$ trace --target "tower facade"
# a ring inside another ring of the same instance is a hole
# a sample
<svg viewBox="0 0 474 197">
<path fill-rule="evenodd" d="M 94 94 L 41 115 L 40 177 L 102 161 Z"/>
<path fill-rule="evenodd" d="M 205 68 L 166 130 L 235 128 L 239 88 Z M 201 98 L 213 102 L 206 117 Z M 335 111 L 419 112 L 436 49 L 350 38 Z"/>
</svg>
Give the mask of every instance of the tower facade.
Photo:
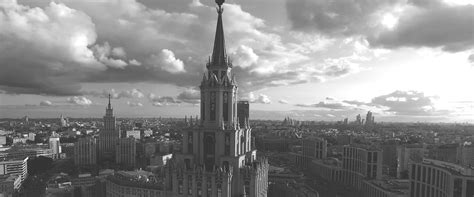
<svg viewBox="0 0 474 197">
<path fill-rule="evenodd" d="M 110 100 L 111 98 L 110 93 L 109 96 L 108 105 L 106 109 L 106 113 L 104 117 L 103 116 L 104 126 L 102 130 L 99 134 L 99 153 L 100 160 L 108 160 L 113 161 L 113 158 L 115 154 L 115 151 L 116 143 L 119 137 L 119 132 L 116 127 L 116 119 L 114 115 L 113 114 L 113 109 L 112 109 Z"/>
<path fill-rule="evenodd" d="M 74 144 L 74 161 L 75 165 L 80 166 L 84 166 L 93 165 L 97 164 L 97 147 L 96 138 L 87 137 L 85 138 L 81 138 L 75 143 Z"/>
<path fill-rule="evenodd" d="M 49 139 L 49 147 L 52 151 L 56 158 L 57 155 L 61 153 L 60 138 L 59 134 L 53 131 L 52 134 Z"/>
<path fill-rule="evenodd" d="M 225 0 L 216 0 L 218 17 L 213 52 L 206 65 L 207 69 L 200 84 L 201 98 L 200 122 L 183 131 L 183 141 L 182 154 L 178 155 L 172 163 L 174 167 L 172 179 L 173 190 L 179 194 L 198 196 L 213 196 L 234 197 L 241 196 L 254 197 L 267 196 L 268 180 L 268 161 L 264 158 L 257 158 L 256 151 L 252 146 L 251 139 L 251 129 L 248 123 L 248 119 L 239 123 L 237 94 L 238 88 L 235 77 L 232 73 L 232 63 L 226 53 L 222 16 L 224 10 L 222 6 Z"/>
</svg>

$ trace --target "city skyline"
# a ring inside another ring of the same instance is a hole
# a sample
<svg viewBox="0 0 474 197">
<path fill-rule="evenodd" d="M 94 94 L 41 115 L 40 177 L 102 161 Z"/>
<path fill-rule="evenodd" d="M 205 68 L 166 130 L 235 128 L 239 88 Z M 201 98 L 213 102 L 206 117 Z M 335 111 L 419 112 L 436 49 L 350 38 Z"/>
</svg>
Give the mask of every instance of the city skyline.
<svg viewBox="0 0 474 197">
<path fill-rule="evenodd" d="M 374 4 L 346 1 L 337 2 L 321 1 L 245 1 L 226 1 L 225 27 L 227 52 L 232 59 L 241 98 L 250 101 L 251 119 L 280 119 L 287 116 L 308 120 L 341 120 L 347 117 L 353 121 L 356 115 L 372 111 L 376 121 L 427 122 L 474 122 L 474 94 L 469 91 L 469 85 L 474 83 L 474 29 L 468 25 L 474 23 L 474 5 L 468 1 L 382 1 Z M 214 35 L 216 21 L 212 11 L 215 7 L 212 1 L 133 1 L 82 1 L 68 0 L 52 3 L 48 1 L 8 0 L 0 4 L 4 28 L 0 28 L 0 70 L 0 118 L 19 118 L 26 115 L 34 118 L 67 116 L 72 117 L 101 117 L 106 106 L 108 93 L 112 95 L 112 104 L 117 117 L 181 117 L 199 114 L 199 91 L 196 86 L 202 78 Z"/>
</svg>

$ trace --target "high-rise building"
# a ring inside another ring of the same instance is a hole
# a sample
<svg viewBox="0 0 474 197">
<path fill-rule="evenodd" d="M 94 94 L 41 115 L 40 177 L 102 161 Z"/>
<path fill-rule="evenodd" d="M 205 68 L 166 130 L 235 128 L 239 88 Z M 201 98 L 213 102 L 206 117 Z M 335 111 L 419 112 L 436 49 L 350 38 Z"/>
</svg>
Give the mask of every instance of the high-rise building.
<svg viewBox="0 0 474 197">
<path fill-rule="evenodd" d="M 28 175 L 27 166 L 28 157 L 26 157 L 22 159 L 12 159 L 8 160 L 0 161 L 0 175 L 7 175 L 20 176 L 21 182 L 22 184 Z"/>
<path fill-rule="evenodd" d="M 471 144 L 473 143 L 465 143 L 460 146 L 459 145 L 458 156 L 459 157 L 458 159 L 460 164 L 464 166 L 474 166 L 474 145 Z"/>
<path fill-rule="evenodd" d="M 74 161 L 75 165 L 80 166 L 94 165 L 97 164 L 97 147 L 96 138 L 87 137 L 85 138 L 81 138 L 75 143 L 74 144 Z"/>
<path fill-rule="evenodd" d="M 361 125 L 362 123 L 361 115 L 359 113 L 356 117 L 356 122 L 354 122 L 358 125 Z"/>
<path fill-rule="evenodd" d="M 174 168 L 172 177 L 173 191 L 180 195 L 205 196 L 220 196 L 235 197 L 239 196 L 256 197 L 267 196 L 268 180 L 268 161 L 264 158 L 257 158 L 256 150 L 252 148 L 251 136 L 252 130 L 248 124 L 239 124 L 238 119 L 237 85 L 232 70 L 233 65 L 226 53 L 222 16 L 224 10 L 222 6 L 225 0 L 216 0 L 218 17 L 214 45 L 212 55 L 206 65 L 207 70 L 200 85 L 201 97 L 201 110 L 200 115 L 201 119 L 199 127 L 191 127 L 183 131 L 183 152 L 170 162 Z M 247 116 L 245 107 L 242 115 Z"/>
<path fill-rule="evenodd" d="M 295 154 L 296 159 L 295 163 L 300 167 L 303 169 L 307 169 L 311 164 L 312 160 L 316 159 L 319 160 L 325 159 L 327 155 L 327 141 L 323 138 L 311 138 L 309 139 L 302 139 L 302 154 Z"/>
<path fill-rule="evenodd" d="M 49 139 L 49 147 L 54 155 L 57 155 L 61 153 L 60 138 L 59 134 L 53 131 L 52 134 Z"/>
<path fill-rule="evenodd" d="M 419 144 L 413 144 L 411 145 L 406 145 L 398 146 L 397 149 L 397 177 L 400 178 L 408 178 L 408 168 L 409 164 L 414 163 L 421 162 L 426 155 L 427 155 L 427 151 L 425 147 L 423 145 Z"/>
<path fill-rule="evenodd" d="M 357 189 L 361 189 L 363 180 L 381 179 L 382 175 L 382 150 L 378 148 L 371 146 L 353 144 L 344 146 L 343 151 L 343 159 L 342 182 L 347 185 L 349 185 Z"/>
<path fill-rule="evenodd" d="M 66 119 L 64 118 L 62 114 L 60 116 L 60 126 L 63 127 L 67 127 L 68 125 L 66 124 L 68 124 Z"/>
<path fill-rule="evenodd" d="M 366 126 L 372 126 L 374 123 L 375 119 L 372 112 L 370 111 L 369 110 L 366 116 L 365 123 Z"/>
<path fill-rule="evenodd" d="M 136 166 L 136 143 L 135 138 L 131 137 L 127 137 L 129 138 L 122 138 L 118 139 L 116 146 L 116 154 L 115 156 L 116 164 L 122 165 L 124 167 L 128 168 L 132 168 Z"/>
<path fill-rule="evenodd" d="M 474 171 L 472 168 L 468 168 L 451 163 L 438 160 L 428 159 L 423 159 L 423 161 L 418 163 L 412 163 L 409 168 L 410 192 L 409 197 L 469 197 L 474 196 Z"/>
<path fill-rule="evenodd" d="M 113 114 L 113 109 L 112 109 L 110 100 L 111 98 L 110 93 L 109 96 L 108 105 L 106 109 L 106 113 L 104 117 L 103 116 L 104 124 L 103 129 L 100 131 L 99 136 L 99 156 L 100 160 L 105 160 L 114 161 L 116 143 L 118 139 L 120 134 L 116 127 L 116 119 L 114 115 Z"/>
</svg>

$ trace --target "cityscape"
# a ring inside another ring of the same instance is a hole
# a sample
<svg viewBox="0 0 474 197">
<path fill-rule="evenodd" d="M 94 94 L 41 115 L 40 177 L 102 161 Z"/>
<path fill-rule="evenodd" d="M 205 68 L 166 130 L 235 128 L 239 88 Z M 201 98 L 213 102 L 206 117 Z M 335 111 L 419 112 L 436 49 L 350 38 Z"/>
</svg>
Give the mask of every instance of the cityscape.
<svg viewBox="0 0 474 197">
<path fill-rule="evenodd" d="M 11 197 L 383 197 L 474 197 L 474 94 L 471 89 L 474 80 L 474 2 L 460 0 L 388 0 L 376 1 L 286 0 L 264 1 L 242 0 L 159 0 L 59 0 L 4 0 L 0 5 L 0 196 Z"/>
</svg>

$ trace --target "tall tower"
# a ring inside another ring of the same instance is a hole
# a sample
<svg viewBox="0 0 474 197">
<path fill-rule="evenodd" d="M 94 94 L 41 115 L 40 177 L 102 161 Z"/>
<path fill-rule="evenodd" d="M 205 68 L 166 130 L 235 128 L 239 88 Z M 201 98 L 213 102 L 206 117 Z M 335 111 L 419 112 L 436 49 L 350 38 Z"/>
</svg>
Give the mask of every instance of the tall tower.
<svg viewBox="0 0 474 197">
<path fill-rule="evenodd" d="M 105 160 L 114 161 L 113 158 L 115 154 L 115 149 L 116 143 L 119 137 L 119 132 L 116 127 L 116 119 L 114 115 L 113 114 L 113 110 L 111 106 L 111 97 L 109 93 L 108 104 L 105 115 L 103 118 L 104 122 L 104 126 L 102 130 L 99 134 L 99 154 L 100 160 Z"/>
<path fill-rule="evenodd" d="M 239 124 L 237 112 L 237 93 L 238 87 L 232 71 L 232 63 L 226 52 L 223 26 L 222 22 L 223 6 L 224 0 L 216 0 L 218 18 L 212 55 L 206 64 L 207 70 L 204 74 L 200 85 L 201 97 L 201 103 L 200 122 L 183 131 L 183 153 L 177 156 L 177 162 L 182 164 L 187 170 L 183 174 L 174 176 L 176 185 L 190 181 L 188 177 L 198 180 L 198 185 L 204 185 L 203 177 L 195 176 L 195 170 L 204 171 L 204 177 L 220 177 L 221 182 L 216 183 L 215 187 L 202 188 L 198 187 L 196 191 L 189 190 L 191 194 L 204 192 L 203 196 L 214 194 L 213 189 L 218 187 L 222 196 L 231 197 L 243 196 L 254 197 L 260 197 L 267 196 L 268 161 L 264 158 L 257 158 L 256 151 L 252 146 L 251 139 L 251 129 L 247 121 Z M 219 170 L 224 170 L 224 174 L 218 174 Z M 190 177 L 185 173 L 194 174 Z M 175 177 L 184 177 L 182 180 Z"/>
<path fill-rule="evenodd" d="M 61 152 L 60 139 L 60 138 L 59 134 L 53 131 L 49 139 L 49 147 L 52 151 L 56 158 Z"/>
</svg>

